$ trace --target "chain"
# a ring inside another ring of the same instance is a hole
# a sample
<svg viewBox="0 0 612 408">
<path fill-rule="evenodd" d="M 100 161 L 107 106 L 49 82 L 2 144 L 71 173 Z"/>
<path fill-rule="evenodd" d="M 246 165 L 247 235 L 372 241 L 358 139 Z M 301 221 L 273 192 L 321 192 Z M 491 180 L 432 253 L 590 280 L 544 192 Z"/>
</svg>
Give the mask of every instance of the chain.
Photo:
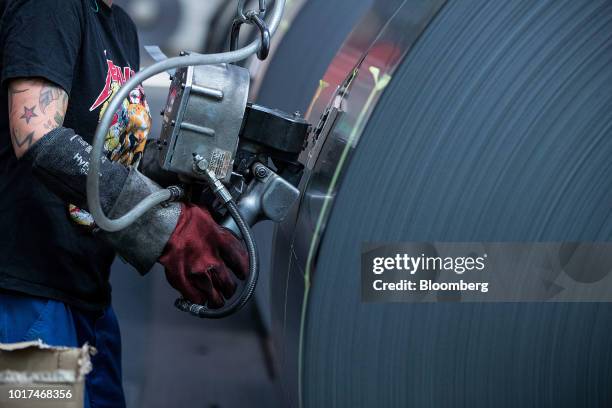
<svg viewBox="0 0 612 408">
<path fill-rule="evenodd" d="M 247 24 L 256 26 L 260 33 L 261 39 L 261 44 L 257 55 L 260 60 L 266 59 L 269 53 L 271 38 L 270 31 L 264 19 L 266 14 L 267 8 L 266 0 L 259 0 L 259 9 L 245 11 L 245 7 L 248 0 L 238 0 L 237 14 L 232 25 L 230 43 L 230 51 L 236 50 L 238 47 L 240 31 L 242 25 Z"/>
</svg>

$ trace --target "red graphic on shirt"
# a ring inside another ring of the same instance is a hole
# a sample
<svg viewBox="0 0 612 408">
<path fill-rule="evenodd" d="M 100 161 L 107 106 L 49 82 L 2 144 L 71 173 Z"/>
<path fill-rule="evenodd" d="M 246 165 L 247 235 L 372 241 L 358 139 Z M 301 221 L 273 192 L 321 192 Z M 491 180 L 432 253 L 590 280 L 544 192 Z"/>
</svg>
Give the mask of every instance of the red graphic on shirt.
<svg viewBox="0 0 612 408">
<path fill-rule="evenodd" d="M 113 116 L 112 122 L 105 136 L 104 147 L 105 156 L 109 159 L 127 166 L 133 166 L 137 168 L 142 157 L 151 125 L 151 118 L 143 87 L 139 85 L 130 92 L 127 98 L 125 98 Z M 121 88 L 135 73 L 130 67 L 123 68 L 116 66 L 112 61 L 107 60 L 108 71 L 104 88 L 90 109 L 91 112 L 99 108 L 99 114 L 100 120 L 106 111 L 113 97 Z M 69 213 L 72 220 L 77 224 L 92 229 L 95 225 L 93 217 L 86 211 L 70 203 Z"/>
<path fill-rule="evenodd" d="M 122 68 L 114 64 L 112 60 L 107 60 L 108 70 L 104 88 L 90 109 L 92 112 L 106 102 L 113 94 L 112 88 L 112 84 L 118 84 L 121 86 L 127 82 L 135 73 L 130 67 L 126 67 Z"/>
</svg>

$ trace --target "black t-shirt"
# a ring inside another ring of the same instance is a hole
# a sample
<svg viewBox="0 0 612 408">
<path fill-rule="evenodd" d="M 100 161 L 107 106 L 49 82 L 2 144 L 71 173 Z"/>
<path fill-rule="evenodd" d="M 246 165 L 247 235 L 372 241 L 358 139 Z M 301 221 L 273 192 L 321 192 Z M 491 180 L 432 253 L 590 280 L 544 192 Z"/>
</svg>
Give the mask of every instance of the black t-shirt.
<svg viewBox="0 0 612 408">
<path fill-rule="evenodd" d="M 32 175 L 30 164 L 16 160 L 9 136 L 7 84 L 11 78 L 41 77 L 58 85 L 69 94 L 69 103 L 63 126 L 73 129 L 90 143 L 101 115 L 113 93 L 139 69 L 139 49 L 136 29 L 128 15 L 117 6 L 107 7 L 102 1 L 86 0 L 11 0 L 0 22 L 0 66 L 2 83 L 0 98 L 0 289 L 22 292 L 31 295 L 56 299 L 83 309 L 96 310 L 104 307 L 110 303 L 109 271 L 115 253 L 92 234 L 92 221 L 90 215 L 55 196 Z M 107 135 L 105 148 L 108 156 L 127 165 L 136 164 L 140 157 L 150 126 L 150 118 L 143 90 L 139 88 L 131 93 L 114 117 L 113 126 Z"/>
</svg>

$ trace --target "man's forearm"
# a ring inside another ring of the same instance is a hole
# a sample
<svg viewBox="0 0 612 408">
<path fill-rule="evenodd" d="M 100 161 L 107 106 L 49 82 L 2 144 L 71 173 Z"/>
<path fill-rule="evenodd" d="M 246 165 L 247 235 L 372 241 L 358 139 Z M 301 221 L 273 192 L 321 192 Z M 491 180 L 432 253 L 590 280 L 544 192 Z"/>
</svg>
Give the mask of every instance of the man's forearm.
<svg viewBox="0 0 612 408">
<path fill-rule="evenodd" d="M 27 79 L 16 79 L 9 82 L 8 89 L 8 102 L 11 138 L 15 155 L 19 158 L 23 156 L 29 148 L 51 131 L 63 125 L 68 103 L 68 94 L 60 87 L 44 79 L 31 78 Z"/>
</svg>

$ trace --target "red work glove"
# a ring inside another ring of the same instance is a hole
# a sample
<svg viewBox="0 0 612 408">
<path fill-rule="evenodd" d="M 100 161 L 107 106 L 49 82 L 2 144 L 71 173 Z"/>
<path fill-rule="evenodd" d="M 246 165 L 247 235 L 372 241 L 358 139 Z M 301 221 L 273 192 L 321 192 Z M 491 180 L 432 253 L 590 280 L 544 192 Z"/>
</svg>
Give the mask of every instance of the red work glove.
<svg viewBox="0 0 612 408">
<path fill-rule="evenodd" d="M 246 279 L 248 272 L 248 255 L 241 241 L 235 237 L 232 233 L 218 225 L 207 210 L 192 204 L 182 204 L 181 211 L 177 226 L 166 246 L 159 261 L 165 268 L 167 278 L 171 286 L 180 292 L 187 300 L 202 305 L 208 303 L 209 308 L 219 308 L 235 293 L 236 285 L 232 278 L 232 273 L 242 280 Z"/>
</svg>

